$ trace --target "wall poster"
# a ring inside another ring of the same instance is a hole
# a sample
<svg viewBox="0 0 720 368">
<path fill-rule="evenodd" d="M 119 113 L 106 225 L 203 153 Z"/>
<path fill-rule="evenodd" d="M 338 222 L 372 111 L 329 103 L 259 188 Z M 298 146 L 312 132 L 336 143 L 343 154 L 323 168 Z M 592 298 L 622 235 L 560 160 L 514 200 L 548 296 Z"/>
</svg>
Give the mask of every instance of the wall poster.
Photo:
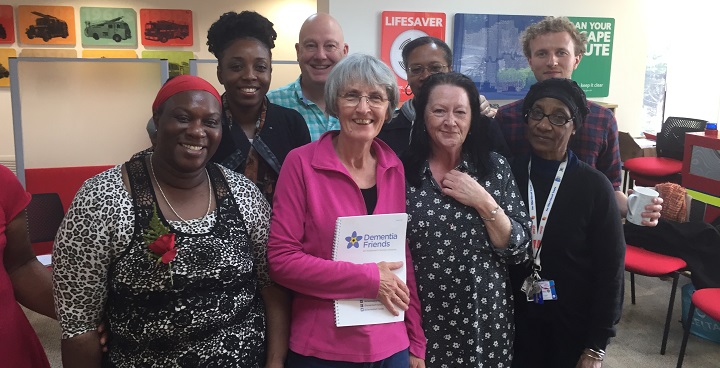
<svg viewBox="0 0 720 368">
<path fill-rule="evenodd" d="M 8 5 L 0 5 L 0 44 L 13 44 L 15 41 L 15 34 L 14 21 L 13 10 L 12 6 Z"/>
<path fill-rule="evenodd" d="M 189 75 L 190 73 L 189 60 L 195 58 L 194 53 L 190 51 L 142 51 L 142 59 L 152 58 L 159 59 L 168 59 L 169 75 L 171 78 L 179 75 Z"/>
<path fill-rule="evenodd" d="M 490 99 L 505 100 L 523 99 L 530 86 L 537 81 L 529 67 L 518 38 L 526 27 L 541 20 L 544 16 L 494 15 L 484 14 L 460 14 L 455 14 L 453 47 L 454 53 L 453 69 L 469 76 L 474 80 L 480 92 Z M 586 50 L 577 69 L 573 73 L 573 77 L 589 97 L 608 97 L 614 33 L 614 18 L 569 17 L 579 30 L 588 34 Z"/>
<path fill-rule="evenodd" d="M 32 6 L 22 5 L 18 7 L 18 28 L 19 40 L 21 44 L 42 45 L 76 45 L 75 17 L 74 8 L 71 6 Z"/>
<path fill-rule="evenodd" d="M 0 51 L 0 87 L 7 87 L 10 85 L 9 70 L 9 63 L 8 59 L 11 57 L 16 57 L 16 53 L 15 49 L 9 48 L 2 48 Z"/>
<path fill-rule="evenodd" d="M 140 22 L 142 30 L 142 44 L 145 46 L 193 46 L 193 33 L 192 10 L 170 9 L 140 9 Z"/>
<path fill-rule="evenodd" d="M 80 7 L 81 36 L 82 44 L 84 47 L 91 46 L 129 46 L 135 48 L 137 47 L 137 18 L 135 10 L 130 8 Z"/>
<path fill-rule="evenodd" d="M 400 101 L 405 101 L 409 99 L 411 94 L 407 81 L 406 67 L 402 60 L 402 50 L 405 45 L 411 41 L 419 37 L 430 36 L 445 40 L 446 20 L 446 13 L 384 11 L 381 15 L 381 58 L 395 73 L 400 91 Z"/>
</svg>

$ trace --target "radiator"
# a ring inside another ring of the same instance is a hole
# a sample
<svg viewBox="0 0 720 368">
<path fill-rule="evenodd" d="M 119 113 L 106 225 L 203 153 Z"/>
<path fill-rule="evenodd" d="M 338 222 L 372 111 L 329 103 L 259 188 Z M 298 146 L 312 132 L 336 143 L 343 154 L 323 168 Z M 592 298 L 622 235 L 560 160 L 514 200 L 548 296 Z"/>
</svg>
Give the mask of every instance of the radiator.
<svg viewBox="0 0 720 368">
<path fill-rule="evenodd" d="M 9 155 L 0 155 L 0 164 L 1 164 L 9 168 L 14 173 L 16 173 L 16 165 L 15 156 Z"/>
</svg>

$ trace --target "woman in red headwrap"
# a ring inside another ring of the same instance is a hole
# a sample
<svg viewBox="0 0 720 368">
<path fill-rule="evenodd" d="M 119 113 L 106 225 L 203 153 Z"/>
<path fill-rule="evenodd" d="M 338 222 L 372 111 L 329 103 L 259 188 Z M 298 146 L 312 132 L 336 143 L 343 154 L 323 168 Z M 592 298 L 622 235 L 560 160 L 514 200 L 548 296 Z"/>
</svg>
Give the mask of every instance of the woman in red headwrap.
<svg viewBox="0 0 720 368">
<path fill-rule="evenodd" d="M 244 176 L 209 162 L 221 139 L 221 100 L 217 91 L 205 80 L 191 76 L 180 76 L 172 79 L 161 88 L 152 107 L 157 132 L 154 153 L 138 157 L 89 179 L 78 192 L 59 230 L 54 251 L 54 280 L 56 306 L 62 330 L 62 352 L 64 367 L 116 366 L 121 367 L 155 366 L 257 367 L 265 365 L 265 304 L 272 304 L 274 299 L 265 296 L 274 288 L 267 275 L 266 252 L 270 207 L 256 186 Z M 109 352 L 103 357 L 95 328 L 103 320 L 109 332 Z"/>
</svg>

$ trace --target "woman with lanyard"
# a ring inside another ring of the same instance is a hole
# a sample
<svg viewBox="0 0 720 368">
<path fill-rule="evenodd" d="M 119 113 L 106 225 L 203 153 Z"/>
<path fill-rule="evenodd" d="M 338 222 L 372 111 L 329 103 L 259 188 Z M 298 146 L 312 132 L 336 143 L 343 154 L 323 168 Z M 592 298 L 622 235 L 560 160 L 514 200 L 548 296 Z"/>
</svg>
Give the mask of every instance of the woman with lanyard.
<svg viewBox="0 0 720 368">
<path fill-rule="evenodd" d="M 619 320 L 622 305 L 625 245 L 621 223 L 611 184 L 603 174 L 582 162 L 567 148 L 569 140 L 582 125 L 588 111 L 585 94 L 574 81 L 567 79 L 550 79 L 533 85 L 524 100 L 523 108 L 528 126 L 527 136 L 532 148 L 531 157 L 514 160 L 513 169 L 520 191 L 528 204 L 532 225 L 532 244 L 529 264 L 511 267 L 512 285 L 515 297 L 516 334 L 513 367 L 601 367 L 608 339 L 615 335 L 614 324 Z"/>
</svg>

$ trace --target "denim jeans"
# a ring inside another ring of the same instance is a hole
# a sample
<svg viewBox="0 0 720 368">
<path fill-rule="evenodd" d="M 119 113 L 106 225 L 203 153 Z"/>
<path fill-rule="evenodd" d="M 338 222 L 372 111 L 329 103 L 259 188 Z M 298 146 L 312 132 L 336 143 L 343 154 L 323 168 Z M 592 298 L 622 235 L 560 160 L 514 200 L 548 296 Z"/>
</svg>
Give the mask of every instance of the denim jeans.
<svg viewBox="0 0 720 368">
<path fill-rule="evenodd" d="M 289 351 L 285 367 L 288 368 L 405 368 L 409 367 L 409 350 L 405 349 L 385 359 L 375 362 L 360 363 L 326 360 L 309 356 L 305 356 Z"/>
</svg>

